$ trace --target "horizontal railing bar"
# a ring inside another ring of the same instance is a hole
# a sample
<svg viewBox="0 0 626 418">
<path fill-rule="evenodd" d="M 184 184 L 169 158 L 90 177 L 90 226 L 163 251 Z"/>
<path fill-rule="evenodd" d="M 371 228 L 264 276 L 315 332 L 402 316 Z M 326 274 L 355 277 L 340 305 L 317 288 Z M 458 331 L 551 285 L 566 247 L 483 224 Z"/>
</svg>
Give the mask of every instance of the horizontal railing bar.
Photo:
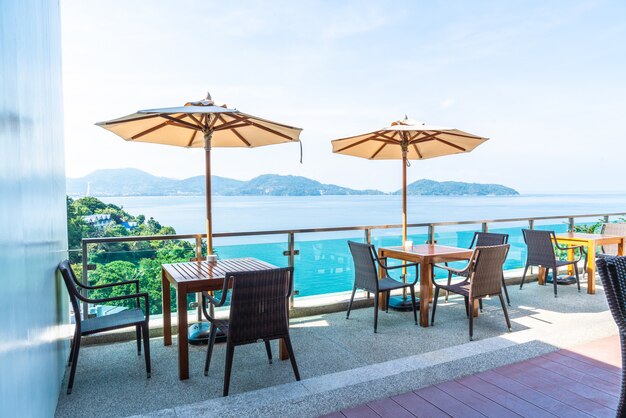
<svg viewBox="0 0 626 418">
<path fill-rule="evenodd" d="M 372 225 L 337 227 L 311 228 L 295 229 L 272 230 L 229 232 L 214 233 L 213 238 L 220 238 L 269 235 L 315 233 L 353 231 L 359 231 L 377 229 L 396 229 L 401 228 L 401 224 L 393 224 L 389 225 Z M 436 226 L 444 226 L 465 225 L 489 223 L 499 223 L 561 219 L 595 217 L 615 216 L 626 215 L 626 212 L 611 213 L 568 215 L 533 217 L 469 220 L 459 221 L 446 221 L 422 223 L 408 224 L 408 228 Z M 83 243 L 88 244 L 123 242 L 154 241 L 161 240 L 206 238 L 206 234 L 176 234 L 172 235 L 138 236 L 83 238 Z"/>
</svg>

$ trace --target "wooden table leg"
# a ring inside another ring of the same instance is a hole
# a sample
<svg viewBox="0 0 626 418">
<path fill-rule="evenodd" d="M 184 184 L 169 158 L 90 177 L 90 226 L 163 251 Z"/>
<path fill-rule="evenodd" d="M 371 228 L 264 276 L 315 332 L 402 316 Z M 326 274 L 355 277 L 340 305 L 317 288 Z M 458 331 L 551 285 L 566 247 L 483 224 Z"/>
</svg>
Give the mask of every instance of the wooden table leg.
<svg viewBox="0 0 626 418">
<path fill-rule="evenodd" d="M 619 256 L 623 256 L 624 255 L 624 251 L 625 239 L 623 236 L 622 238 L 618 244 L 618 254 Z"/>
<path fill-rule="evenodd" d="M 162 312 L 163 316 L 164 338 L 164 345 L 167 346 L 172 345 L 171 313 L 170 283 L 166 277 L 165 270 L 162 268 Z"/>
<path fill-rule="evenodd" d="M 547 269 L 543 267 L 540 266 L 538 270 L 538 284 L 543 286 L 544 285 L 545 285 Z"/>
<path fill-rule="evenodd" d="M 595 267 L 596 246 L 594 241 L 589 241 L 587 247 L 587 277 L 588 289 L 587 294 L 595 294 L 595 271 L 596 265 Z"/>
<path fill-rule="evenodd" d="M 289 353 L 284 339 L 280 339 L 279 342 L 279 359 L 281 360 L 285 360 L 289 359 Z M 288 314 L 289 316 L 289 312 L 288 310 Z"/>
<path fill-rule="evenodd" d="M 177 302 L 178 324 L 178 343 L 179 377 L 181 381 L 189 378 L 188 339 L 187 299 L 187 292 L 184 286 L 179 285 L 177 291 Z"/>
<path fill-rule="evenodd" d="M 289 359 L 289 355 L 284 339 L 280 339 L 279 342 L 279 356 L 280 360 L 287 360 Z"/>
<path fill-rule="evenodd" d="M 478 317 L 479 315 L 479 299 L 474 299 L 472 309 L 472 313 L 474 317 Z"/>
<path fill-rule="evenodd" d="M 568 249 L 567 252 L 567 260 L 569 261 L 573 261 L 574 259 L 574 250 L 572 249 Z M 568 275 L 572 276 L 573 274 L 574 276 L 574 264 L 569 264 L 568 267 Z"/>
<path fill-rule="evenodd" d="M 420 325 L 427 328 L 429 325 L 429 305 L 431 297 L 432 279 L 432 264 L 424 259 L 420 265 Z"/>
</svg>

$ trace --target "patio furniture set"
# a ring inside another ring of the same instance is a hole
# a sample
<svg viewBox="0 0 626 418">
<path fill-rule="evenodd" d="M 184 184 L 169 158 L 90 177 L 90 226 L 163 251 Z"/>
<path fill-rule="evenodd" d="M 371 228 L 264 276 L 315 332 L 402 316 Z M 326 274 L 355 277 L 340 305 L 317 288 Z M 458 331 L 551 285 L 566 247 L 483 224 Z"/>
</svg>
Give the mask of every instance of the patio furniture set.
<svg viewBox="0 0 626 418">
<path fill-rule="evenodd" d="M 414 289 L 419 280 L 420 292 L 419 308 L 420 312 L 420 326 L 429 327 L 429 302 L 433 302 L 433 313 L 430 324 L 434 325 L 434 314 L 440 291 L 444 289 L 446 302 L 450 293 L 460 294 L 464 299 L 469 320 L 470 340 L 473 334 L 473 318 L 478 312 L 478 305 L 482 310 L 482 297 L 496 296 L 500 298 L 507 325 L 511 328 L 504 300 L 510 305 L 510 300 L 504 279 L 503 268 L 509 247 L 507 234 L 476 232 L 468 249 L 432 244 L 410 245 L 380 248 L 377 254 L 373 245 L 349 242 L 355 264 L 355 282 L 348 310 L 348 317 L 356 288 L 374 293 L 374 332 L 377 332 L 378 308 L 387 309 L 386 302 L 392 289 L 411 288 L 411 302 L 416 306 Z M 539 283 L 544 285 L 547 271 L 552 269 L 554 294 L 557 298 L 558 267 L 568 266 L 568 274 L 575 274 L 577 286 L 580 292 L 580 283 L 577 265 L 585 255 L 588 277 L 595 277 L 595 263 L 596 249 L 617 255 L 623 254 L 626 229 L 622 223 L 604 223 L 600 234 L 591 234 L 570 232 L 559 236 L 552 231 L 523 229 L 522 233 L 527 247 L 527 259 L 520 287 L 522 290 L 529 267 L 536 266 L 540 268 Z M 448 274 L 447 284 L 441 284 L 433 280 L 433 272 L 435 267 L 445 270 Z M 469 260 L 463 269 L 449 268 L 448 261 Z M 403 268 L 402 281 L 392 279 L 387 272 L 399 268 Z M 416 267 L 414 282 L 406 283 L 406 271 L 407 267 Z M 395 266 L 388 266 L 388 258 L 406 261 L 411 263 Z M 568 260 L 560 260 L 554 248 L 567 252 Z M 588 294 L 595 294 L 594 280 L 588 280 Z M 460 281 L 452 283 L 453 276 L 459 277 Z M 579 253 L 578 259 L 573 258 L 577 249 Z M 496 277 L 499 285 L 495 286 Z M 379 271 L 376 275 L 376 264 Z"/>
<path fill-rule="evenodd" d="M 204 371 L 207 376 L 218 328 L 226 335 L 226 360 L 223 395 L 228 395 L 235 346 L 259 342 L 264 342 L 269 362 L 273 362 L 270 340 L 279 340 L 279 359 L 290 359 L 296 380 L 301 380 L 289 334 L 289 298 L 293 289 L 293 268 L 280 268 L 253 258 L 220 260 L 198 259 L 194 261 L 162 265 L 162 288 L 164 335 L 164 346 L 172 345 L 172 334 L 170 290 L 172 286 L 177 289 L 178 343 L 179 380 L 189 379 L 189 360 L 187 326 L 187 294 L 202 292 L 202 311 L 211 326 Z M 354 283 L 346 314 L 349 319 L 356 290 L 362 289 L 374 295 L 374 332 L 377 332 L 379 310 L 387 311 L 391 290 L 408 289 L 415 323 L 425 327 L 434 325 L 437 306 L 441 291 L 445 291 L 445 302 L 451 292 L 464 298 L 469 325 L 469 339 L 473 338 L 474 318 L 482 308 L 482 298 L 499 297 L 509 332 L 511 327 L 505 302 L 511 304 L 504 279 L 503 268 L 509 250 L 508 235 L 476 231 L 469 249 L 432 244 L 410 245 L 375 249 L 373 245 L 348 241 L 354 264 Z M 138 280 L 89 287 L 77 279 L 68 262 L 64 261 L 59 266 L 75 315 L 76 327 L 68 363 L 71 367 L 67 390 L 68 395 L 72 390 L 82 336 L 133 326 L 136 330 L 138 356 L 143 342 L 147 376 L 151 375 L 149 336 L 149 294 L 140 292 Z M 594 283 L 596 248 L 608 254 L 623 255 L 626 230 L 622 231 L 623 224 L 605 224 L 600 234 L 570 233 L 558 236 L 552 231 L 522 230 L 528 254 L 520 290 L 523 286 L 529 266 L 536 266 L 553 272 L 554 293 L 557 297 L 557 268 L 566 266 L 575 274 L 579 292 L 580 286 L 577 264 L 584 255 L 587 259 L 588 293 L 595 293 Z M 134 308 L 101 317 L 81 319 L 79 302 L 99 303 L 133 299 Z M 132 285 L 134 293 L 102 299 L 91 299 L 84 295 L 88 290 Z M 611 265 L 613 258 L 608 257 L 597 260 L 604 281 L 608 275 L 622 273 L 620 285 L 626 286 L 626 270 L 615 270 Z M 213 309 L 224 306 L 230 304 L 229 319 L 217 318 Z M 445 283 L 434 281 L 434 268 L 444 269 L 448 276 Z M 568 253 L 568 260 L 558 260 L 554 247 Z M 406 282 L 406 269 L 415 267 L 414 281 Z M 452 268 L 446 263 L 467 260 L 464 268 Z M 393 279 L 388 272 L 402 269 L 401 280 Z M 403 260 L 405 264 L 389 265 L 388 259 Z M 418 284 L 420 293 L 418 322 L 416 292 Z M 617 303 L 623 304 L 625 299 L 617 295 Z M 432 301 L 432 315 L 429 319 L 429 305 Z M 214 291 L 222 291 L 219 298 L 214 295 Z M 573 257 L 578 249 L 578 259 Z M 540 279 L 540 284 L 545 284 L 545 279 Z M 626 314 L 626 306 L 620 312 Z"/>
</svg>

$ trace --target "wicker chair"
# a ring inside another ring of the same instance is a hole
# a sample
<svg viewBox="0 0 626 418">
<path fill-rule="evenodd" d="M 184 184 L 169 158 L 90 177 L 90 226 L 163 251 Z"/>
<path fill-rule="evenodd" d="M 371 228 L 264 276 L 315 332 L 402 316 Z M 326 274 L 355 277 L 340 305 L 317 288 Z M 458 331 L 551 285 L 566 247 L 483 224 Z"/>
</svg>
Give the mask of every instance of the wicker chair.
<svg viewBox="0 0 626 418">
<path fill-rule="evenodd" d="M 527 259 L 520 287 L 522 289 L 529 266 L 536 266 L 545 268 L 547 277 L 548 270 L 552 270 L 553 279 L 554 297 L 557 298 L 557 279 L 559 267 L 573 265 L 575 273 L 578 290 L 580 293 L 580 281 L 577 263 L 582 259 L 582 252 L 577 260 L 561 260 L 556 257 L 554 247 L 556 246 L 561 251 L 578 249 L 582 250 L 583 246 L 562 246 L 558 244 L 554 231 L 522 229 L 524 239 L 528 250 Z"/>
<path fill-rule="evenodd" d="M 272 363 L 270 340 L 282 339 L 288 351 L 296 380 L 301 380 L 289 335 L 288 311 L 289 307 L 288 302 L 293 286 L 293 268 L 277 268 L 279 269 L 239 272 L 225 275 L 221 299 L 217 300 L 207 292 L 203 292 L 202 308 L 205 316 L 211 324 L 210 337 L 204 371 L 207 377 L 215 341 L 216 327 L 226 334 L 226 361 L 223 392 L 223 396 L 228 396 L 234 350 L 236 346 L 264 341 L 269 362 Z M 230 314 L 228 320 L 216 319 L 207 310 L 207 301 L 215 307 L 222 307 L 226 301 L 229 288 L 232 284 L 230 307 Z"/>
<path fill-rule="evenodd" d="M 391 290 L 406 288 L 410 288 L 411 299 L 415 324 L 417 324 L 417 318 L 415 296 L 415 286 L 418 280 L 418 276 L 417 269 L 418 263 L 411 263 L 394 266 L 387 266 L 386 258 L 378 258 L 375 249 L 373 245 L 360 243 L 352 241 L 348 241 L 349 246 L 354 262 L 355 277 L 352 294 L 348 306 L 346 317 L 348 320 L 357 288 L 358 289 L 363 289 L 374 294 L 374 333 L 377 333 L 378 312 L 380 292 L 385 292 L 388 302 Z M 415 282 L 409 283 L 405 283 L 395 280 L 389 276 L 388 270 L 411 267 L 416 266 Z M 376 265 L 378 264 L 385 272 L 385 276 L 379 279 Z"/>
<path fill-rule="evenodd" d="M 474 307 L 474 301 L 485 297 L 498 295 L 500 300 L 509 332 L 512 329 L 505 303 L 502 294 L 502 281 L 503 266 L 509 250 L 509 244 L 481 247 L 476 247 L 466 267 L 460 270 L 438 264 L 437 267 L 447 270 L 456 275 L 468 277 L 464 281 L 450 285 L 441 285 L 434 282 L 435 288 L 431 320 L 431 326 L 434 322 L 439 293 L 441 289 L 464 296 L 466 312 L 469 319 L 469 334 L 470 342 L 473 338 L 473 314 L 470 307 Z"/>
<path fill-rule="evenodd" d="M 494 246 L 507 244 L 509 236 L 508 234 L 481 232 L 475 232 L 472 241 L 468 248 L 471 249 L 480 246 Z M 502 285 L 508 306 L 510 306 L 510 300 L 504 277 L 502 274 Z M 448 272 L 448 278 L 447 285 L 450 286 L 453 274 L 452 272 Z M 449 293 L 450 292 L 446 291 L 445 301 L 447 302 Z M 482 300 L 480 300 L 480 308 L 482 311 Z M 443 263 L 447 266 L 449 264 Z M 467 277 L 466 275 L 461 277 Z"/>
<path fill-rule="evenodd" d="M 620 236 L 626 236 L 626 222 L 621 222 L 617 223 L 602 223 L 601 234 Z M 602 254 L 617 256 L 618 254 L 618 244 L 610 244 L 601 246 L 600 251 Z"/>
<path fill-rule="evenodd" d="M 621 417 L 626 416 L 626 366 L 626 330 L 626 257 L 602 256 L 596 260 L 597 268 L 600 276 L 611 313 L 619 329 L 622 361 L 621 391 L 616 416 Z"/>
<path fill-rule="evenodd" d="M 75 316 L 76 327 L 71 346 L 68 363 L 71 367 L 67 390 L 67 394 L 71 394 L 73 386 L 81 341 L 81 337 L 111 330 L 133 326 L 136 326 L 137 347 L 138 355 L 141 355 L 141 341 L 143 336 L 147 377 L 151 378 L 151 368 L 149 338 L 149 307 L 148 292 L 139 293 L 139 280 L 134 280 L 94 286 L 83 285 L 78 281 L 68 261 L 67 260 L 60 263 L 58 267 L 62 275 Z M 82 320 L 80 313 L 79 300 L 91 304 L 123 300 L 134 299 L 136 303 L 135 308 L 104 316 Z M 79 288 L 90 290 L 135 284 L 135 293 L 127 295 L 98 299 L 90 299 L 81 295 Z M 140 306 L 140 299 L 144 299 L 145 315 Z"/>
</svg>

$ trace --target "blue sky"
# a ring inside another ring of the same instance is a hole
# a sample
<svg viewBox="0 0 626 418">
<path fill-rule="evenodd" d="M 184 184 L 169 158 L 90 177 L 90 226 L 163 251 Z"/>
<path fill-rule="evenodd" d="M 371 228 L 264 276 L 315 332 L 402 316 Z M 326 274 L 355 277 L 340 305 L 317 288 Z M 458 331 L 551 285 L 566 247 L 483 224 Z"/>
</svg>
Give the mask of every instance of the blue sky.
<svg viewBox="0 0 626 418">
<path fill-rule="evenodd" d="M 212 1 L 64 1 L 62 5 L 62 20 L 67 176 L 78 177 L 98 168 L 135 167 L 161 176 L 183 178 L 204 173 L 202 150 L 129 143 L 96 126 L 95 122 L 125 115 L 140 109 L 181 105 L 190 100 L 199 100 L 210 90 L 215 101 L 258 116 L 303 128 L 304 164 L 299 163 L 299 146 L 290 144 L 254 149 L 216 149 L 213 155 L 214 174 L 243 180 L 265 173 L 300 175 L 349 187 L 397 190 L 402 177 L 399 161 L 371 161 L 331 153 L 330 140 L 379 129 L 404 116 L 434 124 L 454 127 L 491 138 L 472 153 L 413 162 L 408 172 L 410 182 L 421 178 L 502 183 L 524 192 L 571 192 L 592 190 L 626 192 L 626 1 L 612 1 L 257 1 L 222 2 Z"/>
</svg>

